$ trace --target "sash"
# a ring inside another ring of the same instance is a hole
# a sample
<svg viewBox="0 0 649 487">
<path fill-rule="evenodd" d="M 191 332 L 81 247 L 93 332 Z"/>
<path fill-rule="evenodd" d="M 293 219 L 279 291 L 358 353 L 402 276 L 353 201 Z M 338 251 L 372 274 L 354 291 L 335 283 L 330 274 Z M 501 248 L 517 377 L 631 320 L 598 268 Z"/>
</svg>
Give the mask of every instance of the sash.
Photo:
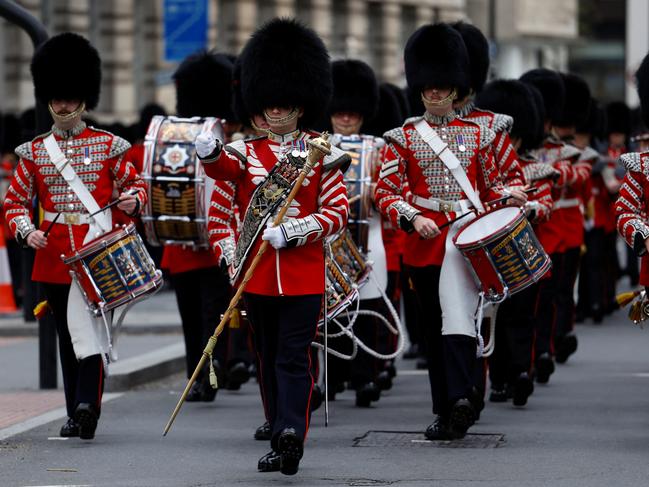
<svg viewBox="0 0 649 487">
<path fill-rule="evenodd" d="M 459 160 L 446 144 L 424 119 L 422 119 L 414 125 L 420 136 L 426 143 L 442 161 L 449 170 L 475 208 L 480 212 L 484 212 L 484 208 L 475 190 L 471 184 Z"/>
<path fill-rule="evenodd" d="M 258 237 L 277 210 L 289 195 L 306 161 L 307 152 L 303 150 L 293 150 L 278 160 L 265 179 L 255 190 L 245 214 L 241 233 L 236 246 L 233 265 L 234 270 L 232 280 L 233 282 L 237 280 L 240 274 L 249 253 Z"/>
</svg>

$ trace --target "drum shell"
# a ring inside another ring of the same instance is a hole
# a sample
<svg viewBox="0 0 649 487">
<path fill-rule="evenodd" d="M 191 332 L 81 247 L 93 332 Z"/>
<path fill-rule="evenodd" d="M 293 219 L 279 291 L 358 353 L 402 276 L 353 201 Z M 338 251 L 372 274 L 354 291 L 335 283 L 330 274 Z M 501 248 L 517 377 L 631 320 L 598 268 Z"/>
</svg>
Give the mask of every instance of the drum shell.
<svg viewBox="0 0 649 487">
<path fill-rule="evenodd" d="M 211 130 L 219 140 L 224 140 L 221 120 L 212 117 L 204 118 L 197 117 L 187 118 L 155 116 L 150 123 L 144 143 L 144 152 L 143 177 L 148 183 L 148 198 L 142 217 L 147 241 L 153 246 L 168 245 L 187 245 L 197 248 L 209 248 L 209 239 L 207 229 L 207 217 L 213 183 L 205 174 L 194 148 L 194 141 L 197 135 L 205 130 Z"/>
<path fill-rule="evenodd" d="M 516 217 L 487 236 L 472 242 L 460 243 L 456 242 L 464 230 L 480 221 L 486 214 L 481 216 L 465 225 L 454 238 L 453 242 L 464 257 L 473 273 L 476 282 L 489 301 L 497 302 L 522 290 L 541 279 L 551 269 L 551 260 L 539 242 L 530 224 L 520 209 Z"/>
</svg>

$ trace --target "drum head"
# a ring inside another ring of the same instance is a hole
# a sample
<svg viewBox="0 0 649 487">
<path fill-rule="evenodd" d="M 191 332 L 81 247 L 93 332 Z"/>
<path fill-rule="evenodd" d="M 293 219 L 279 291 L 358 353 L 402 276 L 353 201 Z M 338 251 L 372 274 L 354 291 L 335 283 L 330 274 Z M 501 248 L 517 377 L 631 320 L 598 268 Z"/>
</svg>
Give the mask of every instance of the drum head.
<svg viewBox="0 0 649 487">
<path fill-rule="evenodd" d="M 455 242 L 457 246 L 468 245 L 485 240 L 499 231 L 509 226 L 523 213 L 519 207 L 505 207 L 485 214 L 472 221 L 468 225 L 461 229 L 455 239 Z"/>
</svg>

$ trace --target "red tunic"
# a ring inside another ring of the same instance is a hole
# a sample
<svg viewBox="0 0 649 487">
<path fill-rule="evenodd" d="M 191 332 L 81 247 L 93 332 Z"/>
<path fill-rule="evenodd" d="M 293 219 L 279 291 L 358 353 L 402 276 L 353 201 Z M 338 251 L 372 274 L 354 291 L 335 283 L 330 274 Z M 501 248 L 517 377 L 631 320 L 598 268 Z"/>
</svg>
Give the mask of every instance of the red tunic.
<svg viewBox="0 0 649 487">
<path fill-rule="evenodd" d="M 5 200 L 4 207 L 5 216 L 13 233 L 25 238 L 34 228 L 30 220 L 33 196 L 37 196 L 43 209 L 52 213 L 63 212 L 62 216 L 49 233 L 47 247 L 36 251 L 35 262 L 32 275 L 34 281 L 66 284 L 71 282 L 67 267 L 59 257 L 81 247 L 88 229 L 88 224 L 63 224 L 65 213 L 87 214 L 86 209 L 51 162 L 43 143 L 46 133 L 16 148 L 16 152 L 20 159 Z M 53 127 L 54 135 L 63 152 L 71 159 L 72 166 L 101 208 L 112 200 L 114 186 L 123 191 L 134 189 L 142 207 L 146 201 L 146 186 L 131 163 L 124 156 L 129 147 L 128 142 L 106 131 L 88 127 L 81 122 L 76 128 L 65 132 Z M 44 220 L 40 226 L 43 231 L 49 227 L 50 221 Z"/>
<path fill-rule="evenodd" d="M 614 207 L 617 220 L 617 229 L 619 233 L 638 255 L 646 255 L 645 240 L 649 239 L 649 226 L 647 222 L 649 211 L 649 152 L 642 153 L 628 153 L 621 156 L 620 161 L 627 170 L 619 195 Z"/>
<path fill-rule="evenodd" d="M 448 227 L 438 236 L 431 240 L 422 239 L 413 229 L 412 220 L 419 214 L 431 219 L 439 226 L 456 216 L 454 211 L 445 212 L 431 210 L 416 203 L 417 198 L 437 200 L 451 203 L 466 199 L 466 195 L 444 164 L 421 138 L 414 126 L 422 117 L 407 119 L 402 128 L 393 129 L 384 135 L 388 144 L 387 155 L 381 169 L 376 190 L 375 201 L 380 210 L 394 225 L 411 232 L 405 238 L 403 258 L 404 264 L 416 267 L 442 264 Z M 442 117 L 436 117 L 425 114 L 426 120 L 459 159 L 471 183 L 484 201 L 502 196 L 498 183 L 499 175 L 493 159 L 491 147 L 495 134 L 489 129 L 476 123 L 457 118 L 452 114 Z"/>
<path fill-rule="evenodd" d="M 349 208 L 342 172 L 336 166 L 325 170 L 320 160 L 305 179 L 281 226 L 289 247 L 277 250 L 270 247 L 264 254 L 246 288 L 246 292 L 270 296 L 322 294 L 324 290 L 324 256 L 323 239 L 338 232 L 346 225 Z M 204 169 L 208 176 L 218 180 L 229 180 L 236 184 L 236 205 L 247 212 L 253 193 L 276 163 L 284 150 L 289 150 L 293 141 L 307 141 L 314 133 L 297 131 L 283 136 L 274 135 L 245 141 L 241 140 L 228 144 L 216 159 L 203 159 Z M 260 237 L 251 247 L 245 266 L 240 276 L 244 275 L 246 269 L 262 243 Z"/>
</svg>

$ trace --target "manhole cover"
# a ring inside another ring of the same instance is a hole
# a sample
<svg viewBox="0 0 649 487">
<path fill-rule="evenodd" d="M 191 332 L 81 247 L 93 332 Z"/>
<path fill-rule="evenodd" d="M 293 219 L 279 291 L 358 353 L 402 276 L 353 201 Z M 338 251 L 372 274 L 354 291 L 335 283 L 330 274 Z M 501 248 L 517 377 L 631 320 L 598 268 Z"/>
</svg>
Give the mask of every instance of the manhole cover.
<svg viewBox="0 0 649 487">
<path fill-rule="evenodd" d="M 444 441 L 432 441 L 426 440 L 422 432 L 384 431 L 369 431 L 364 435 L 354 440 L 353 447 L 422 447 L 445 448 L 495 448 L 503 446 L 505 442 L 504 434 L 471 433 L 467 434 L 462 440 Z"/>
</svg>

